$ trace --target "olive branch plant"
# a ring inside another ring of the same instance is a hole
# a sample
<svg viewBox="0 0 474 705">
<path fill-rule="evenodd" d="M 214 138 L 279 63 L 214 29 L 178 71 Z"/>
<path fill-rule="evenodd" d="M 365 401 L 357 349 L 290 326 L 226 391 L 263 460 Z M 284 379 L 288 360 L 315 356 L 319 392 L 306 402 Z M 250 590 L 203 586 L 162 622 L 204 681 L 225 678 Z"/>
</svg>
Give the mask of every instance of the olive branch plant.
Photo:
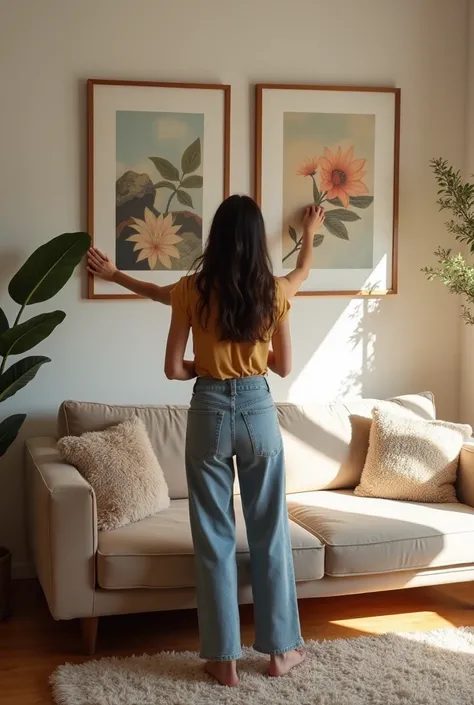
<svg viewBox="0 0 474 705">
<path fill-rule="evenodd" d="M 470 253 L 474 255 L 474 184 L 463 179 L 459 170 L 455 170 L 442 158 L 432 159 L 430 165 L 434 173 L 438 185 L 437 202 L 440 211 L 446 210 L 451 212 L 452 218 L 445 223 L 448 232 L 454 235 L 457 241 L 467 245 Z M 450 293 L 461 295 L 465 302 L 462 306 L 461 315 L 466 324 L 474 326 L 474 313 L 471 308 L 474 304 L 474 266 L 468 263 L 462 253 L 453 254 L 451 249 L 446 249 L 439 247 L 435 253 L 438 263 L 437 267 L 424 267 L 422 270 L 429 280 L 439 280 L 446 286 Z"/>
</svg>

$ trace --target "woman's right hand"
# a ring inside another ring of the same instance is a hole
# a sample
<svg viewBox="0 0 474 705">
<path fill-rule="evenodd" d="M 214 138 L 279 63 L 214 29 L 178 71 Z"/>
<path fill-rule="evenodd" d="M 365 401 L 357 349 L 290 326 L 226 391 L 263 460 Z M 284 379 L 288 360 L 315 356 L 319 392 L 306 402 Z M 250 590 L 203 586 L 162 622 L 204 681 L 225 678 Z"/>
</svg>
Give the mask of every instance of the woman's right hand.
<svg viewBox="0 0 474 705">
<path fill-rule="evenodd" d="M 88 250 L 87 257 L 87 269 L 91 274 L 107 281 L 112 281 L 117 270 L 117 268 L 108 257 L 107 255 L 102 252 L 97 248 L 92 247 Z"/>
<path fill-rule="evenodd" d="M 324 223 L 325 215 L 324 209 L 320 206 L 311 205 L 306 208 L 305 209 L 303 217 L 303 224 L 304 232 L 312 236 L 316 233 L 323 223 Z"/>
</svg>

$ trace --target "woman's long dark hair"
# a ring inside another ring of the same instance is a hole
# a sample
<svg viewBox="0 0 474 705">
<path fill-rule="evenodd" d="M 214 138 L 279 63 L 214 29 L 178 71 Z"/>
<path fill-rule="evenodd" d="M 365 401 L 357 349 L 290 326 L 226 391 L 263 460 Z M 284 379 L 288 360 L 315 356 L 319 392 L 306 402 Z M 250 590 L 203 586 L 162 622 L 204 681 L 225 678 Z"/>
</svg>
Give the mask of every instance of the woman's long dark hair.
<svg viewBox="0 0 474 705">
<path fill-rule="evenodd" d="M 225 200 L 218 208 L 213 219 L 207 244 L 203 255 L 196 263 L 197 270 L 196 285 L 200 295 L 197 313 L 203 328 L 208 324 L 212 297 L 213 305 L 217 305 L 217 323 L 221 340 L 253 343 L 267 340 L 275 322 L 275 283 L 268 251 L 264 222 L 260 208 L 252 199 L 246 196 L 233 195 Z"/>
</svg>

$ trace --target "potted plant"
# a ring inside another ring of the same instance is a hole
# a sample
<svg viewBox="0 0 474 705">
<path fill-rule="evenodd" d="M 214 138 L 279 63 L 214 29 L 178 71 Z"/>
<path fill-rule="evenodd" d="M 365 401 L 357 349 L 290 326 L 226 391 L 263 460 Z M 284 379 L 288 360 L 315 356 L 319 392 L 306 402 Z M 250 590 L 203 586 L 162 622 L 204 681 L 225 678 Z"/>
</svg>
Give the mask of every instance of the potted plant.
<svg viewBox="0 0 474 705">
<path fill-rule="evenodd" d="M 455 239 L 466 245 L 470 253 L 474 255 L 474 184 L 466 181 L 461 177 L 460 171 L 455 171 L 446 160 L 440 158 L 430 161 L 438 185 L 437 202 L 440 210 L 449 210 L 453 216 L 446 224 L 447 230 L 454 235 Z M 453 254 L 451 249 L 438 248 L 435 254 L 438 261 L 438 267 L 426 267 L 422 270 L 430 280 L 437 279 L 443 283 L 451 293 L 459 294 L 465 299 L 461 311 L 462 318 L 469 325 L 474 325 L 474 314 L 470 307 L 474 304 L 474 266 L 469 264 L 461 253 Z"/>
<path fill-rule="evenodd" d="M 7 366 L 10 357 L 25 353 L 47 338 L 64 319 L 66 315 L 63 311 L 58 310 L 37 315 L 20 323 L 26 307 L 49 300 L 65 285 L 90 246 L 90 236 L 85 232 L 62 234 L 41 246 L 32 254 L 11 280 L 8 289 L 9 295 L 20 308 L 12 326 L 4 312 L 0 307 L 0 402 L 3 402 L 18 392 L 32 380 L 42 366 L 51 361 L 48 357 L 36 355 L 28 355 Z M 11 556 L 9 549 L 0 546 L 0 620 L 5 619 L 10 613 Z M 26 414 L 14 414 L 0 421 L 0 458 L 4 455 L 15 439 L 26 417 Z"/>
</svg>

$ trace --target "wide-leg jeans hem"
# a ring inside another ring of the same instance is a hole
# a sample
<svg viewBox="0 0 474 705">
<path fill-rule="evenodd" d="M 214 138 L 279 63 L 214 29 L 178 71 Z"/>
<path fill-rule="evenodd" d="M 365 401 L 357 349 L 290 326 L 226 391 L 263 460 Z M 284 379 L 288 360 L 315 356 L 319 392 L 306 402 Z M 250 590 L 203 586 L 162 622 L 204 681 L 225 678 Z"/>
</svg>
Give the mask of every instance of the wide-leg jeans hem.
<svg viewBox="0 0 474 705">
<path fill-rule="evenodd" d="M 291 645 L 284 648 L 278 649 L 274 649 L 274 650 L 262 648 L 255 644 L 253 647 L 255 651 L 268 655 L 278 655 L 286 653 L 300 647 L 304 645 L 304 639 L 300 638 Z"/>
<path fill-rule="evenodd" d="M 210 656 L 200 652 L 200 658 L 204 660 L 211 661 L 231 661 L 240 659 L 242 655 L 242 652 L 238 652 L 233 655 Z"/>
</svg>

